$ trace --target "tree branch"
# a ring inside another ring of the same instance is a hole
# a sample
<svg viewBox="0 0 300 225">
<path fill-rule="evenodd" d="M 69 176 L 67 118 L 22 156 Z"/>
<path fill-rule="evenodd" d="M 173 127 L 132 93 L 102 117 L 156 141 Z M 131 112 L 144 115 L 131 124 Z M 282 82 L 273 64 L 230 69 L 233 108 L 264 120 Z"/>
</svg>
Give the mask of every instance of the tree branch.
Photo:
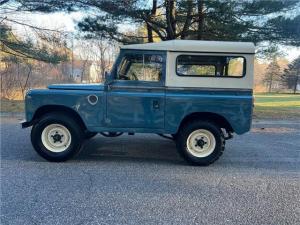
<svg viewBox="0 0 300 225">
<path fill-rule="evenodd" d="M 186 18 L 183 28 L 181 32 L 181 39 L 185 39 L 186 35 L 190 25 L 192 19 L 191 15 L 192 11 L 192 1 L 189 1 L 187 2 L 188 6 L 187 11 Z"/>
<path fill-rule="evenodd" d="M 63 33 L 60 31 L 51 29 L 43 28 L 35 26 L 21 22 L 11 19 L 9 19 L 6 17 L 1 17 L 0 15 L 0 19 L 2 19 L 2 21 L 1 22 L 5 20 L 11 22 L 21 25 L 29 27 L 33 29 L 48 31 L 52 32 Z"/>
</svg>

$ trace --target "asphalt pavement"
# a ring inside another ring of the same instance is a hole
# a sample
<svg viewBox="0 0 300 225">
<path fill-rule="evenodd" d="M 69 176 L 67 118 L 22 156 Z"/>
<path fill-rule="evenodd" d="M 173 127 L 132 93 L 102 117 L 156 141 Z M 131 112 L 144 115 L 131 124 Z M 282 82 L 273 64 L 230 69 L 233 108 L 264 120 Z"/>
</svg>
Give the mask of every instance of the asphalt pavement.
<svg viewBox="0 0 300 225">
<path fill-rule="evenodd" d="M 102 224 L 208 224 L 272 224 L 300 224 L 300 121 L 256 121 L 251 132 L 227 141 L 225 153 L 217 162 L 207 167 L 188 166 L 177 154 L 174 142 L 152 134 L 137 134 L 133 136 L 124 135 L 116 138 L 106 138 L 98 135 L 86 143 L 81 153 L 73 159 L 64 163 L 54 163 L 46 162 L 35 153 L 30 142 L 30 129 L 21 129 L 17 118 L 1 117 L 1 224 L 41 224 L 45 225 L 66 224 L 87 224 L 91 225 Z"/>
</svg>

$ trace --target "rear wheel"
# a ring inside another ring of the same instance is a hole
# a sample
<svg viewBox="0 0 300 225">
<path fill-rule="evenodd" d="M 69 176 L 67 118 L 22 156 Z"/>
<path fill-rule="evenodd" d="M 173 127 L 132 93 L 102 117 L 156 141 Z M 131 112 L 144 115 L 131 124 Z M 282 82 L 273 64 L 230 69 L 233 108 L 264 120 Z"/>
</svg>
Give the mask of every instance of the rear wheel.
<svg viewBox="0 0 300 225">
<path fill-rule="evenodd" d="M 177 148 L 181 156 L 188 162 L 195 165 L 205 166 L 210 164 L 214 162 L 222 155 L 225 148 L 225 141 L 220 128 L 212 122 L 206 121 L 194 121 L 191 123 L 189 123 L 183 126 L 178 133 L 176 138 L 176 142 Z"/>
<path fill-rule="evenodd" d="M 63 114 L 59 113 L 49 113 L 42 117 L 39 122 L 34 125 L 31 132 L 31 140 L 34 148 L 38 154 L 44 158 L 49 161 L 65 161 L 69 159 L 79 152 L 84 136 L 81 128 L 74 119 Z"/>
</svg>

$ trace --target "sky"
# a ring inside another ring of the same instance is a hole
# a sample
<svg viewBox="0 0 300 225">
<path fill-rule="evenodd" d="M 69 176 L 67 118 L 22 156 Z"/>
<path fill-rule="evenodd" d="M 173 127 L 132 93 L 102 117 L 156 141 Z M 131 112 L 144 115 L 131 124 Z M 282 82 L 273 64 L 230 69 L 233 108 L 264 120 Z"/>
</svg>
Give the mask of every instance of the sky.
<svg viewBox="0 0 300 225">
<path fill-rule="evenodd" d="M 71 13 L 53 13 L 49 14 L 35 13 L 26 13 L 11 15 L 7 18 L 10 18 L 15 19 L 24 23 L 33 25 L 38 27 L 57 30 L 61 30 L 69 32 L 74 32 L 76 29 L 76 21 L 80 21 L 80 19 L 84 16 L 82 13 L 78 12 L 73 12 Z M 22 32 L 23 27 L 14 24 L 13 26 L 19 31 L 17 32 Z"/>
<path fill-rule="evenodd" d="M 20 15 L 18 14 L 9 16 L 18 19 L 18 21 L 23 21 L 24 23 L 28 23 L 36 26 L 51 29 L 55 29 L 67 31 L 71 33 L 76 31 L 76 22 L 83 18 L 84 14 L 80 12 L 67 13 L 63 13 L 59 12 L 61 13 L 43 14 L 38 13 L 34 14 L 32 13 L 28 14 L 24 13 Z M 289 62 L 300 56 L 300 48 L 281 46 L 280 49 L 284 53 L 285 57 Z M 26 28 L 19 26 L 14 25 L 14 27 L 18 33 L 22 33 L 27 32 Z"/>
</svg>

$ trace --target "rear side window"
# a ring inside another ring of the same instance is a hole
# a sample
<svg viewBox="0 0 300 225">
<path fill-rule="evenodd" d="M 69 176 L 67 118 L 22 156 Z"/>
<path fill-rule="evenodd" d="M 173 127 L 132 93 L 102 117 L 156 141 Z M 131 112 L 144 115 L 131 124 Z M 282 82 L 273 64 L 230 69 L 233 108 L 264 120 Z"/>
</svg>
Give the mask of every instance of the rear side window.
<svg viewBox="0 0 300 225">
<path fill-rule="evenodd" d="M 180 55 L 177 57 L 176 70 L 177 75 L 182 76 L 217 77 L 242 77 L 245 75 L 246 67 L 246 61 L 244 57 L 236 56 L 215 56 L 193 55 Z"/>
</svg>

